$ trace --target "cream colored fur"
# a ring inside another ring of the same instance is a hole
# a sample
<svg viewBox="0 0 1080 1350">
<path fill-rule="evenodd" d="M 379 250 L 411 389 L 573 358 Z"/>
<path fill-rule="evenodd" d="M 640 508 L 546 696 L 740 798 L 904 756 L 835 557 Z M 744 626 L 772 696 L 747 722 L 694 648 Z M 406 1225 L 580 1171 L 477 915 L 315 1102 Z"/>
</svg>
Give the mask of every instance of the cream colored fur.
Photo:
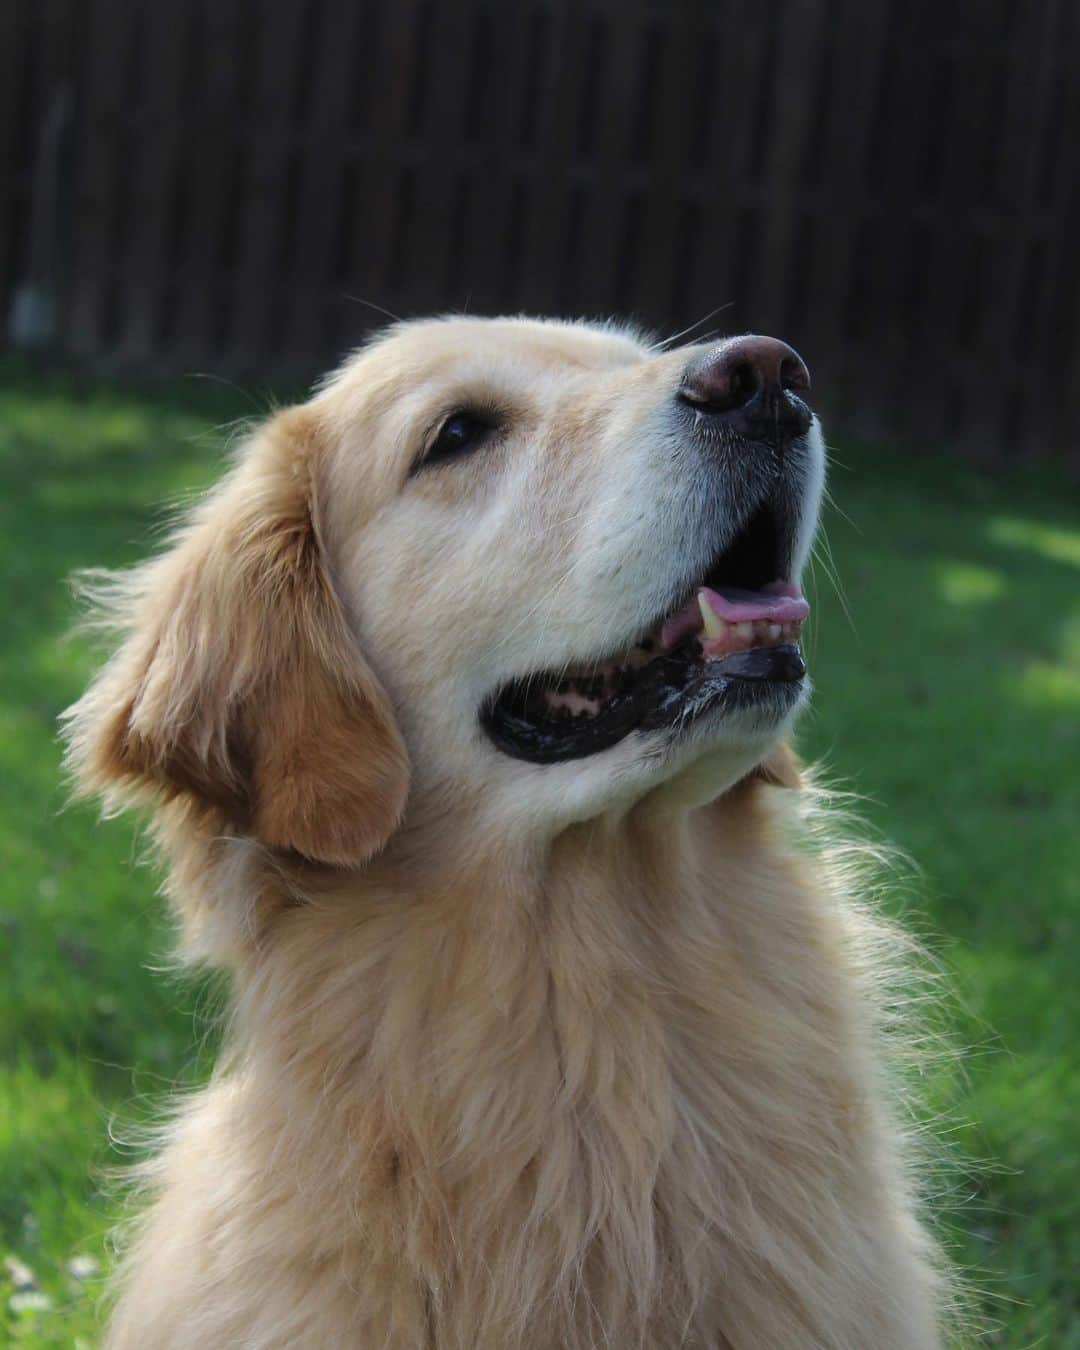
<svg viewBox="0 0 1080 1350">
<path fill-rule="evenodd" d="M 590 760 L 541 768 L 500 756 L 477 730 L 478 700 L 509 675 L 599 651 L 671 600 L 704 528 L 666 409 L 686 352 L 657 355 L 626 334 L 574 325 L 459 320 L 408 326 L 359 355 L 309 403 L 271 420 L 159 559 L 98 589 L 123 638 L 118 652 L 70 715 L 71 761 L 81 783 L 113 804 L 150 799 L 187 955 L 229 968 L 234 997 L 226 1048 L 211 1084 L 182 1107 L 147 1175 L 154 1193 L 126 1259 L 108 1341 L 111 1350 L 321 1347 L 398 1350 L 573 1350 L 596 1346 L 741 1350 L 928 1350 L 939 1343 L 940 1291 L 933 1248 L 920 1226 L 880 1045 L 877 959 L 883 934 L 800 839 L 805 789 L 777 726 L 730 719 L 683 738 L 638 733 Z M 407 473 L 437 417 L 479 396 L 496 402 L 509 430 L 497 443 L 450 469 Z M 808 550 L 821 485 L 819 462 L 807 476 L 799 566 Z"/>
</svg>

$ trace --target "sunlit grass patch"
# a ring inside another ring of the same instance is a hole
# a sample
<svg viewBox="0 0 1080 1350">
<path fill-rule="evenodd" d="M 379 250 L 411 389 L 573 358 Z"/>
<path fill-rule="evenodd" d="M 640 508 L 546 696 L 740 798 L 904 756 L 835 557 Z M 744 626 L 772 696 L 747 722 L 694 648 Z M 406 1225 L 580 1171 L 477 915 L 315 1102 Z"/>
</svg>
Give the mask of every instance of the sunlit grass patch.
<svg viewBox="0 0 1080 1350">
<path fill-rule="evenodd" d="M 1007 517 L 996 517 L 989 520 L 987 534 L 993 542 L 1013 547 L 1029 549 L 1050 560 L 1080 568 L 1080 528 L 1070 529 L 1036 520 Z"/>
<path fill-rule="evenodd" d="M 1006 590 L 1006 581 L 1002 572 L 965 562 L 955 561 L 942 561 L 937 567 L 941 595 L 950 603 L 956 605 L 982 605 L 998 599 Z"/>
<path fill-rule="evenodd" d="M 1032 661 L 1018 675 L 1016 681 L 1016 692 L 1018 697 L 1035 706 L 1075 710 L 1080 716 L 1080 670 L 1061 664 L 1052 664 L 1042 661 Z"/>
</svg>

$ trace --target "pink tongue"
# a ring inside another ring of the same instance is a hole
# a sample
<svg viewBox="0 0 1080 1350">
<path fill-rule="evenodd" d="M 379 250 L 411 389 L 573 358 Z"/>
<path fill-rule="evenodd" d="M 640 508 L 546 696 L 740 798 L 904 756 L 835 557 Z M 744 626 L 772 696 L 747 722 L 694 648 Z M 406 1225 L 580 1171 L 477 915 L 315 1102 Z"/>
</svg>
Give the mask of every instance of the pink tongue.
<svg viewBox="0 0 1080 1350">
<path fill-rule="evenodd" d="M 718 615 L 728 622 L 767 620 L 779 623 L 800 622 L 809 615 L 809 605 L 795 584 L 777 581 L 756 592 L 726 587 L 723 592 L 701 587 L 709 604 Z M 699 631 L 703 626 L 696 591 L 694 597 L 679 611 L 666 620 L 661 631 L 661 647 L 669 650 L 687 635 Z"/>
<path fill-rule="evenodd" d="M 708 604 L 720 616 L 730 622 L 768 620 L 781 623 L 805 620 L 809 612 L 809 604 L 796 588 L 787 583 L 773 583 L 760 592 L 747 591 L 736 588 L 725 588 L 723 593 L 703 587 Z"/>
</svg>

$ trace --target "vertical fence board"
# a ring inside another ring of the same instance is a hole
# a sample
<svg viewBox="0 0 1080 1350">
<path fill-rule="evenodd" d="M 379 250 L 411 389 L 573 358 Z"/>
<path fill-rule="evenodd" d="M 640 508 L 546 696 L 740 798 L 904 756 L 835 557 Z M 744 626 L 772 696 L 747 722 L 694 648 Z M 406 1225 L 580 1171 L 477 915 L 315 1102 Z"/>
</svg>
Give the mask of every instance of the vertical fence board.
<svg viewBox="0 0 1080 1350">
<path fill-rule="evenodd" d="M 616 302 L 616 283 L 620 244 L 625 235 L 632 205 L 628 182 L 629 151 L 646 66 L 650 56 L 648 44 L 649 31 L 639 10 L 625 9 L 617 14 L 606 13 L 593 20 L 599 26 L 597 44 L 603 60 L 602 79 L 596 92 L 592 125 L 582 128 L 591 135 L 587 148 L 579 142 L 573 168 L 583 170 L 588 162 L 591 170 L 574 175 L 587 203 L 579 221 L 579 237 L 572 242 L 577 268 L 565 276 L 567 302 L 573 296 L 579 309 L 598 318 L 610 313 Z"/>
<path fill-rule="evenodd" d="M 188 199 L 188 215 L 178 276 L 173 354 L 182 365 L 220 361 L 224 312 L 229 305 L 228 284 L 221 265 L 236 204 L 242 158 L 240 147 L 247 130 L 242 111 L 236 104 L 239 71 L 250 40 L 239 0 L 194 0 L 191 7 L 196 36 L 207 56 L 199 73 L 197 105 L 186 109 L 190 127 L 188 175 L 184 188 Z"/>
<path fill-rule="evenodd" d="M 726 0 L 702 34 L 715 63 L 715 74 L 703 99 L 700 169 L 690 181 L 690 201 L 672 283 L 672 322 L 677 328 L 701 320 L 713 310 L 722 307 L 714 323 L 735 332 L 752 324 L 746 306 L 754 260 L 753 246 L 756 241 L 754 206 L 749 194 L 749 180 L 754 171 L 755 135 L 762 105 L 761 82 L 770 82 L 766 66 L 769 35 L 768 12 L 765 6 L 744 4 L 739 0 Z M 738 32 L 738 42 L 731 41 L 731 33 Z"/>
<path fill-rule="evenodd" d="M 571 0 L 554 0 L 548 8 L 547 49 L 536 57 L 542 61 L 542 78 L 537 92 L 538 119 L 537 142 L 529 183 L 529 217 L 521 256 L 521 296 L 524 309 L 536 313 L 553 312 L 558 309 L 560 276 L 564 269 L 564 255 L 575 225 L 575 208 L 568 165 L 573 152 L 579 101 L 591 77 L 586 60 L 588 11 Z"/>
<path fill-rule="evenodd" d="M 0 246 L 0 301 L 3 305 L 0 321 L 6 322 L 12 289 L 19 279 L 24 249 L 32 157 L 28 149 L 26 120 L 32 100 L 31 71 L 27 48 L 30 42 L 31 0 L 7 0 L 0 7 L 0 215 L 4 226 Z"/>
<path fill-rule="evenodd" d="M 670 269 L 680 244 L 681 199 L 688 176 L 697 169 L 694 159 L 700 152 L 693 118 L 700 109 L 701 84 L 710 76 L 706 62 L 711 51 L 703 43 L 712 7 L 707 0 L 690 0 L 684 5 L 671 7 L 665 41 L 658 55 L 653 117 L 643 131 L 646 137 L 640 155 L 648 176 L 641 209 L 641 227 L 635 255 L 626 259 L 614 304 L 621 313 L 636 308 L 647 321 L 658 323 L 670 316 Z"/>
<path fill-rule="evenodd" d="M 978 262 L 981 232 L 975 211 L 981 195 L 982 158 L 971 152 L 991 118 L 995 67 L 983 51 L 969 52 L 962 32 L 947 43 L 939 58 L 939 94 L 932 118 L 932 134 L 936 140 L 935 181 L 929 184 L 926 206 L 936 214 L 927 290 L 928 294 L 920 353 L 925 369 L 949 373 L 932 381 L 921 400 L 920 417 L 924 435 L 948 435 L 968 417 L 975 389 L 968 350 L 972 325 L 977 324 L 970 284 L 970 268 Z"/>
<path fill-rule="evenodd" d="M 111 301 L 115 290 L 113 268 L 121 251 L 126 212 L 131 208 L 131 186 L 126 156 L 130 153 L 130 138 L 124 127 L 125 105 L 136 59 L 140 9 L 128 0 L 96 0 L 91 9 L 75 149 L 76 174 L 73 214 L 76 223 L 68 311 L 69 345 L 84 355 L 102 356 L 113 352 Z"/>
<path fill-rule="evenodd" d="M 481 119 L 474 136 L 475 159 L 470 173 L 460 182 L 461 218 L 451 222 L 455 231 L 447 255 L 443 289 L 452 303 L 479 313 L 512 312 L 517 306 L 517 277 L 527 170 L 520 161 L 524 157 L 528 120 L 535 110 L 523 105 L 528 98 L 532 66 L 543 54 L 533 49 L 535 9 L 490 2 L 483 13 L 492 66 L 485 104 L 476 106 Z"/>
<path fill-rule="evenodd" d="M 416 66 L 417 40 L 424 17 L 424 6 L 416 0 L 399 0 L 394 5 L 382 7 L 378 54 L 372 97 L 372 117 L 365 139 L 366 147 L 363 159 L 366 185 L 364 204 L 366 226 L 362 250 L 357 259 L 355 278 L 358 298 L 374 306 L 396 309 L 399 297 L 394 293 L 391 274 L 396 241 L 407 224 L 410 167 L 406 162 L 410 103 L 416 99 Z"/>
<path fill-rule="evenodd" d="M 14 303 L 23 286 L 32 288 L 35 298 L 34 313 L 22 308 L 19 324 L 12 322 L 12 332 L 18 329 L 23 339 L 36 343 L 48 340 L 48 330 L 59 315 L 64 279 L 61 252 L 67 238 L 63 167 L 73 119 L 76 81 L 78 14 L 71 0 L 40 0 L 36 5 L 4 9 L 0 34 L 0 62 L 12 62 L 2 74 L 6 87 L 0 97 L 0 218 L 8 227 L 0 229 L 0 327 L 16 318 Z M 10 52 L 2 49 L 10 41 Z"/>
<path fill-rule="evenodd" d="M 745 294 L 753 315 L 754 326 L 769 332 L 782 327 L 787 313 L 786 301 L 792 279 L 799 233 L 807 228 L 798 190 L 798 169 L 805 156 L 806 135 L 813 122 L 815 99 L 821 97 L 818 81 L 824 37 L 825 0 L 800 0 L 785 6 L 782 21 L 776 21 L 776 46 L 768 76 L 772 105 L 762 147 L 762 184 L 770 207 L 763 222 L 760 251 L 767 264 L 759 266 L 747 277 Z M 771 0 L 778 9 L 781 0 Z"/>
<path fill-rule="evenodd" d="M 1000 133 L 994 137 L 993 160 L 995 174 L 990 202 L 997 219 L 989 243 L 989 261 L 994 303 L 986 318 L 980 342 L 981 365 L 998 373 L 994 381 L 980 384 L 980 398 L 972 400 L 974 434 L 986 437 L 989 448 L 1013 458 L 1021 452 L 1025 434 L 1025 393 L 1039 385 L 1045 373 L 1031 369 L 1023 343 L 1022 317 L 1030 290 L 1039 284 L 1029 265 L 1045 245 L 1033 208 L 1034 191 L 1032 146 L 1037 143 L 1046 84 L 1039 77 L 1043 56 L 1041 40 L 1052 17 L 1046 0 L 1039 0 L 1018 11 L 1011 6 L 1002 25 L 1001 63 L 1003 104 Z M 1042 410 L 1036 401 L 1029 414 L 1042 423 Z"/>
<path fill-rule="evenodd" d="M 305 7 L 296 5 L 267 10 L 254 5 L 249 12 L 257 60 L 250 146 L 247 158 L 247 173 L 236 187 L 241 193 L 240 253 L 235 272 L 228 356 L 239 368 L 249 370 L 274 355 L 275 340 L 280 339 L 285 295 L 281 284 L 283 248 L 295 182 L 289 181 L 298 159 L 292 136 L 291 113 L 298 72 L 298 50 Z"/>
<path fill-rule="evenodd" d="M 1060 284 L 1067 282 L 1066 255 L 1076 255 L 1076 222 L 1068 225 L 1065 201 L 1058 201 L 1055 208 L 1044 198 L 1043 181 L 1054 182 L 1052 170 L 1055 149 L 1070 117 L 1066 85 L 1072 85 L 1075 136 L 1075 112 L 1080 102 L 1075 75 L 1077 54 L 1067 42 L 1075 20 L 1072 0 L 1046 0 L 1034 94 L 1038 104 L 1025 186 L 1028 207 L 1045 220 L 1040 230 L 1045 244 L 1042 272 L 1036 293 L 1029 297 L 1029 330 L 1020 336 L 1029 381 L 1037 380 L 1040 373 L 1056 367 L 1062 356 L 1052 325 L 1053 306 Z M 1017 449 L 1024 457 L 1039 453 L 1046 445 L 1054 445 L 1060 432 L 1055 425 L 1055 400 L 1049 400 L 1043 418 L 1028 420 L 1022 428 Z M 1074 368 L 1073 385 L 1080 380 L 1080 369 Z M 1075 155 L 1073 140 L 1068 153 Z"/>
<path fill-rule="evenodd" d="M 1048 190 L 1044 204 L 1057 223 L 1058 255 L 1057 288 L 1047 327 L 1045 371 L 1059 373 L 1057 379 L 1044 381 L 1035 388 L 1034 397 L 1045 400 L 1044 423 L 1048 429 L 1042 446 L 1058 453 L 1071 452 L 1073 463 L 1080 463 L 1077 428 L 1080 424 L 1080 248 L 1080 175 L 1076 170 L 1076 147 L 1080 133 L 1080 81 L 1076 77 L 1077 63 L 1080 58 L 1080 18 L 1073 3 L 1065 7 L 1061 47 L 1061 67 L 1066 81 L 1057 154 L 1046 172 Z"/>
<path fill-rule="evenodd" d="M 330 287 L 336 222 L 339 216 L 345 183 L 342 148 L 346 139 L 351 93 L 351 68 L 362 12 L 358 5 L 341 0 L 326 0 L 319 11 L 320 23 L 314 34 L 313 67 L 306 124 L 294 128 L 303 138 L 304 154 L 293 266 L 287 281 L 293 301 L 282 349 L 285 362 L 299 368 L 310 353 L 323 347 Z"/>
<path fill-rule="evenodd" d="M 861 349 L 860 379 L 870 379 L 877 392 L 866 412 L 873 417 L 872 431 L 908 433 L 913 379 L 919 378 L 917 343 L 912 341 L 913 318 L 925 302 L 928 260 L 921 253 L 927 227 L 909 208 L 917 196 L 920 151 L 923 145 L 928 121 L 928 93 L 934 50 L 926 35 L 933 34 L 937 0 L 897 0 L 893 12 L 891 86 L 879 91 L 868 166 L 878 223 L 878 248 L 872 260 L 870 312 L 879 318 Z"/>
<path fill-rule="evenodd" d="M 429 305 L 428 296 L 445 294 L 446 262 L 462 200 L 459 188 L 464 180 L 465 124 L 469 98 L 485 77 L 474 65 L 471 39 L 477 7 L 469 2 L 453 7 L 441 6 L 434 12 L 428 30 L 424 64 L 414 70 L 415 125 L 409 128 L 418 144 L 417 166 L 411 186 L 411 214 L 405 222 L 409 235 L 395 242 L 396 272 L 401 281 L 396 300 L 407 313 L 423 312 Z M 454 72 L 448 79 L 438 74 L 443 71 Z"/>
<path fill-rule="evenodd" d="M 809 163 L 804 177 L 805 187 L 816 203 L 817 230 L 809 263 L 805 303 L 805 329 L 813 335 L 813 349 L 806 352 L 815 379 L 838 406 L 858 400 L 865 385 L 863 372 L 852 371 L 859 348 L 849 343 L 846 328 L 847 303 L 854 282 L 857 244 L 869 212 L 868 195 L 858 169 L 866 163 L 872 121 L 870 112 L 881 77 L 889 17 L 885 5 L 866 5 L 863 0 L 838 0 L 829 16 L 833 41 L 827 87 L 818 95 L 824 102 L 817 161 Z M 845 211 L 834 211 L 831 204 L 848 199 Z"/>
<path fill-rule="evenodd" d="M 184 57 L 194 58 L 188 50 L 188 13 L 162 5 L 146 25 L 142 56 L 146 69 L 154 71 L 153 78 L 143 81 L 141 102 L 125 111 L 134 135 L 134 153 L 123 172 L 132 175 L 138 189 L 123 258 L 116 260 L 120 273 L 120 323 L 115 345 L 121 360 L 136 362 L 140 353 L 158 349 L 172 272 L 168 249 L 173 225 L 191 185 L 179 181 L 179 165 L 186 111 L 183 105 Z"/>
</svg>

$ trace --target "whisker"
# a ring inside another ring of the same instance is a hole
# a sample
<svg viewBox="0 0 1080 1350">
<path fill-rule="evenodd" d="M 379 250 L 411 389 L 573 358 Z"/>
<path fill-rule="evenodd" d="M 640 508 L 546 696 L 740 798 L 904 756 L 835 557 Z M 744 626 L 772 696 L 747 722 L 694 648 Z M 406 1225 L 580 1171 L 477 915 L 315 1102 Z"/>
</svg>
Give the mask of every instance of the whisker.
<svg viewBox="0 0 1080 1350">
<path fill-rule="evenodd" d="M 731 307 L 735 301 L 729 301 L 718 306 L 682 330 L 652 345 L 649 350 L 658 351 L 663 351 L 691 333 L 702 325 L 708 322 L 718 314 Z"/>
<path fill-rule="evenodd" d="M 706 342 L 720 335 L 723 330 L 718 327 L 699 335 L 695 340 L 698 344 Z"/>
<path fill-rule="evenodd" d="M 353 295 L 346 292 L 341 292 L 343 298 L 355 303 L 365 306 L 374 311 L 396 322 L 400 323 L 404 322 L 403 318 L 399 315 L 376 303 L 358 296 Z"/>
<path fill-rule="evenodd" d="M 839 515 L 860 535 L 864 534 L 863 530 L 853 518 L 841 507 L 827 487 L 823 488 L 823 498 L 828 503 L 829 507 Z"/>
<path fill-rule="evenodd" d="M 185 373 L 184 378 L 194 380 L 199 380 L 217 383 L 239 393 L 262 415 L 274 411 L 272 395 L 268 399 L 265 390 L 262 403 L 254 393 L 233 381 L 216 373 L 201 371 L 190 371 Z"/>
<path fill-rule="evenodd" d="M 826 443 L 825 448 L 827 452 L 827 459 L 830 466 L 835 466 L 846 471 L 852 471 L 852 466 L 838 458 L 836 452 L 838 448 Z"/>
<path fill-rule="evenodd" d="M 825 528 L 820 526 L 812 551 L 812 558 L 819 563 L 832 586 L 853 634 L 858 640 L 859 634 L 845 592 L 839 577 L 831 547 Z"/>
</svg>

